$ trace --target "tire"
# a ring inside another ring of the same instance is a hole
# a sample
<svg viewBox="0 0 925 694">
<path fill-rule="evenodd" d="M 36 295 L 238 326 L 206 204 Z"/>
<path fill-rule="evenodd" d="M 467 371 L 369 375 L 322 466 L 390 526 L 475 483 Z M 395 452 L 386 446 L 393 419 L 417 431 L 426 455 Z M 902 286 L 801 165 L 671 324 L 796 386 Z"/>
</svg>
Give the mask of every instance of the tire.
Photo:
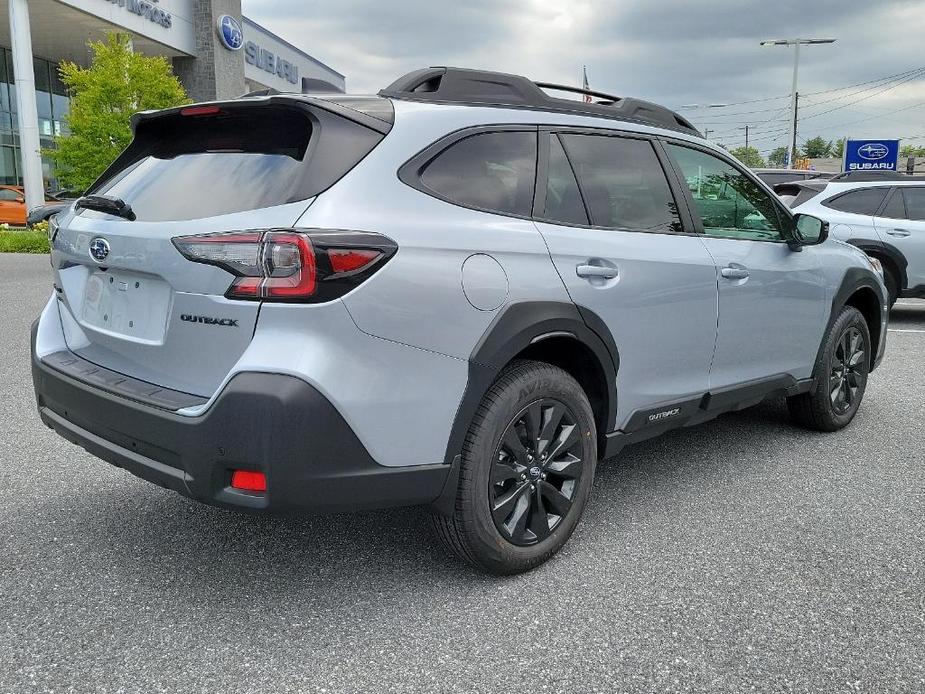
<svg viewBox="0 0 925 694">
<path fill-rule="evenodd" d="M 816 382 L 811 392 L 786 398 L 791 417 L 800 425 L 811 430 L 830 432 L 842 429 L 852 421 L 859 407 L 865 391 L 871 360 L 872 349 L 868 327 L 862 314 L 855 307 L 845 306 L 825 335 L 822 348 L 814 369 Z"/>
<path fill-rule="evenodd" d="M 500 374 L 481 402 L 468 431 L 461 456 L 459 484 L 451 517 L 435 513 L 432 520 L 437 536 L 453 554 L 481 570 L 496 575 L 509 575 L 531 570 L 553 556 L 569 539 L 585 508 L 592 484 L 597 458 L 596 431 L 591 405 L 581 386 L 565 371 L 539 361 L 515 361 Z"/>
</svg>

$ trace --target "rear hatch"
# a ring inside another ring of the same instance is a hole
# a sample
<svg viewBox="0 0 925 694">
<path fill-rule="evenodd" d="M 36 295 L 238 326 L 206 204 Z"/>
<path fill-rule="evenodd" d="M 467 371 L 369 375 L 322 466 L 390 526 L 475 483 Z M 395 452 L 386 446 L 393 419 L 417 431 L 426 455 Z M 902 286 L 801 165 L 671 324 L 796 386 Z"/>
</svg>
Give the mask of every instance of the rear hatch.
<svg viewBox="0 0 925 694">
<path fill-rule="evenodd" d="M 193 235 L 291 227 L 316 197 L 358 163 L 386 135 L 389 119 L 364 113 L 332 101 L 290 95 L 187 107 L 135 116 L 133 143 L 87 192 L 114 203 L 111 211 L 97 203 L 59 215 L 52 253 L 65 336 L 70 351 L 99 366 L 163 387 L 205 397 L 212 395 L 251 341 L 262 302 L 225 298 L 233 279 L 234 256 L 217 265 L 194 262 L 179 251 L 174 239 Z"/>
</svg>

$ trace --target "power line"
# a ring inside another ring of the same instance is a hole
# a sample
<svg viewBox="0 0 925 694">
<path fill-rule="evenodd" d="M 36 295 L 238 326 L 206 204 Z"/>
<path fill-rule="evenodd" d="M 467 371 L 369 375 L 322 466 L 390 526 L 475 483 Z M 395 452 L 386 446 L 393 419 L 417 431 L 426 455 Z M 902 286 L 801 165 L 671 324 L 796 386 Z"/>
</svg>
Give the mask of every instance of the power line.
<svg viewBox="0 0 925 694">
<path fill-rule="evenodd" d="M 805 96 L 811 96 L 842 91 L 865 85 L 875 85 L 856 92 L 831 99 L 817 102 L 811 105 L 816 106 L 850 97 L 871 90 L 895 80 L 898 81 L 897 86 L 920 73 L 925 73 L 925 65 L 902 72 L 841 87 L 812 92 L 808 92 Z M 782 96 L 767 97 L 727 103 L 722 106 L 713 106 L 711 110 L 784 99 L 789 99 L 791 95 L 780 95 Z M 716 113 L 714 117 L 732 117 L 740 115 L 750 115 L 758 113 L 766 113 L 766 108 L 762 110 L 726 113 Z M 708 124 L 725 125 L 724 121 L 706 123 Z"/>
<path fill-rule="evenodd" d="M 910 81 L 917 79 L 920 75 L 913 75 L 901 81 L 872 94 L 824 111 L 805 116 L 799 120 L 804 120 L 817 117 L 823 115 L 839 110 L 882 94 Z"/>
<path fill-rule="evenodd" d="M 916 68 L 884 77 L 879 78 L 842 87 L 812 92 L 807 92 L 805 96 L 810 96 L 844 90 L 877 82 L 884 82 L 889 81 L 893 78 L 899 78 L 907 75 L 911 73 L 925 70 L 925 66 L 921 66 Z"/>
</svg>

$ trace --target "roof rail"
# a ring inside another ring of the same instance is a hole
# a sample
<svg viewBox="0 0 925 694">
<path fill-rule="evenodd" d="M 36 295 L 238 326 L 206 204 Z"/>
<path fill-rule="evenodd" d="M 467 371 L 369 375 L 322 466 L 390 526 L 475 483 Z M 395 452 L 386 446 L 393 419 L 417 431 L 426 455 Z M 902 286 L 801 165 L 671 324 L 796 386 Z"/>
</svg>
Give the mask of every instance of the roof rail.
<svg viewBox="0 0 925 694">
<path fill-rule="evenodd" d="M 543 82 L 534 82 L 525 77 L 504 73 L 449 67 L 432 67 L 407 73 L 379 92 L 380 96 L 405 100 L 529 108 L 560 111 L 625 120 L 630 120 L 701 136 L 689 121 L 668 108 L 646 101 L 628 97 L 622 97 L 580 88 Z M 550 96 L 543 89 L 575 93 L 601 99 L 597 102 L 589 103 Z"/>
<path fill-rule="evenodd" d="M 911 175 L 899 171 L 887 170 L 855 170 L 838 174 L 834 176 L 829 180 L 833 182 L 865 182 L 888 181 L 920 181 L 925 180 L 925 175 Z"/>
</svg>

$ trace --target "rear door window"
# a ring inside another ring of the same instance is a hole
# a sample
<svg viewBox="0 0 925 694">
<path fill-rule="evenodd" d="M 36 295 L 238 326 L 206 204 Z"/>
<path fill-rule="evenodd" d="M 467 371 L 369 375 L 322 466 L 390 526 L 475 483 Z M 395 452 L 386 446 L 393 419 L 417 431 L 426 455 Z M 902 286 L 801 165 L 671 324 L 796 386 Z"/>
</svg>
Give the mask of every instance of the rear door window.
<svg viewBox="0 0 925 694">
<path fill-rule="evenodd" d="M 902 187 L 902 193 L 905 204 L 907 217 L 910 220 L 925 221 L 925 188 L 913 187 Z"/>
<path fill-rule="evenodd" d="M 677 205 L 672 195 L 667 179 L 651 143 L 646 140 L 620 137 L 579 134 L 561 134 L 561 138 L 578 180 L 593 226 L 640 231 L 682 231 Z"/>
<path fill-rule="evenodd" d="M 568 160 L 558 136 L 552 134 L 550 138 L 549 162 L 547 172 L 547 188 L 543 219 L 567 224 L 588 225 L 589 221 L 574 172 Z"/>
<path fill-rule="evenodd" d="M 436 156 L 426 167 L 421 176 L 421 183 L 426 189 L 451 202 L 488 211 L 521 216 L 530 216 L 533 204 L 536 168 L 537 131 L 509 131 L 475 134 L 453 144 Z"/>
<path fill-rule="evenodd" d="M 880 207 L 889 189 L 885 188 L 863 188 L 838 195 L 822 202 L 824 206 L 843 212 L 874 216 Z"/>
</svg>

